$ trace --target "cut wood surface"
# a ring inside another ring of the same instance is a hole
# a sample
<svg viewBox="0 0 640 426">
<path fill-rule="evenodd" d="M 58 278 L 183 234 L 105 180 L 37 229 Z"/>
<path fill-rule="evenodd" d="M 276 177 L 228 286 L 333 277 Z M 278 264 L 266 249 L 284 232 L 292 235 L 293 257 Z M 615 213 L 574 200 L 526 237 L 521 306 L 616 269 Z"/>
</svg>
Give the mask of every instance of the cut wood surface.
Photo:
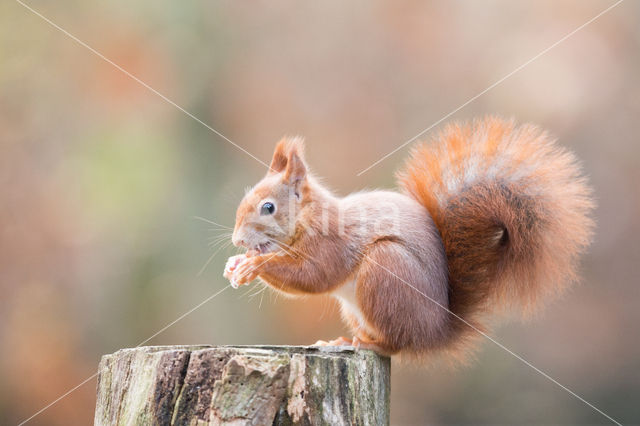
<svg viewBox="0 0 640 426">
<path fill-rule="evenodd" d="M 275 346 L 230 347 L 192 346 L 165 346 L 125 349 L 103 357 L 100 363 L 95 418 L 95 425 L 205 425 L 209 424 L 258 425 L 322 424 L 331 425 L 384 425 L 389 423 L 390 359 L 369 351 L 350 348 Z"/>
</svg>

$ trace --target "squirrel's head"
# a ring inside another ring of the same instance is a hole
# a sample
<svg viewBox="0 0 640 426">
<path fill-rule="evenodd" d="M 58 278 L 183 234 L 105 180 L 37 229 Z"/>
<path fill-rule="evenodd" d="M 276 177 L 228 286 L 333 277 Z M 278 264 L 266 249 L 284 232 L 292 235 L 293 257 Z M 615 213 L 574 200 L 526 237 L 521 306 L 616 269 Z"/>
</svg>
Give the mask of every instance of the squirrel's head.
<svg viewBox="0 0 640 426">
<path fill-rule="evenodd" d="M 308 198 L 308 177 L 307 168 L 303 159 L 303 142 L 301 138 L 284 139 L 277 144 L 267 175 L 251 189 L 246 193 L 237 210 L 235 226 L 232 239 L 234 245 L 244 247 L 251 251 L 262 253 L 274 251 L 293 243 L 300 219 L 303 214 L 305 205 Z"/>
</svg>

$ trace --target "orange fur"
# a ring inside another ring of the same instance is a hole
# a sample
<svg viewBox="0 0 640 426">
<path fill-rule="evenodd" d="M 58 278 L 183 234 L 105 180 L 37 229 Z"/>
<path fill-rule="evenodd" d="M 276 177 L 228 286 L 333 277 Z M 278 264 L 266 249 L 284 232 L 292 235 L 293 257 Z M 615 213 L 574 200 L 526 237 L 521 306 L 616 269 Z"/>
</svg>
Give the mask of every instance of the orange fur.
<svg viewBox="0 0 640 426">
<path fill-rule="evenodd" d="M 340 301 L 344 317 L 359 342 L 385 353 L 425 354 L 443 350 L 454 355 L 466 352 L 477 328 L 483 330 L 483 316 L 493 308 L 516 305 L 528 310 L 564 288 L 575 279 L 578 256 L 588 245 L 593 224 L 588 214 L 593 207 L 589 191 L 572 154 L 556 146 L 547 135 L 531 125 L 520 126 L 495 118 L 488 118 L 469 125 L 450 125 L 430 144 L 417 146 L 398 179 L 406 194 L 376 191 L 338 198 L 315 181 L 304 161 L 302 140 L 282 140 L 276 147 L 269 172 L 244 198 L 237 212 L 234 243 L 249 248 L 248 254 L 228 276 L 243 285 L 258 276 L 276 290 L 291 294 L 331 294 Z M 274 214 L 263 215 L 260 208 L 267 201 L 276 205 Z"/>
<path fill-rule="evenodd" d="M 491 117 L 464 127 L 449 126 L 430 144 L 417 147 L 398 178 L 402 186 L 428 209 L 434 219 L 443 239 L 449 266 L 450 310 L 478 328 L 483 329 L 482 316 L 488 311 L 516 305 L 529 312 L 542 301 L 562 291 L 577 278 L 576 270 L 579 256 L 590 242 L 593 224 L 589 214 L 593 207 L 590 190 L 581 174 L 575 158 L 571 153 L 557 146 L 547 134 L 530 125 L 515 127 L 513 123 Z M 465 176 L 471 164 L 476 164 L 473 178 L 459 184 L 454 191 L 442 184 L 441 176 L 434 176 L 434 170 L 451 167 L 453 176 Z M 462 321 L 452 318 L 454 343 L 464 345 L 466 340 L 478 334 Z M 456 149 L 462 134 L 468 138 L 466 152 Z M 442 160 L 443 151 L 451 154 L 445 165 Z"/>
</svg>

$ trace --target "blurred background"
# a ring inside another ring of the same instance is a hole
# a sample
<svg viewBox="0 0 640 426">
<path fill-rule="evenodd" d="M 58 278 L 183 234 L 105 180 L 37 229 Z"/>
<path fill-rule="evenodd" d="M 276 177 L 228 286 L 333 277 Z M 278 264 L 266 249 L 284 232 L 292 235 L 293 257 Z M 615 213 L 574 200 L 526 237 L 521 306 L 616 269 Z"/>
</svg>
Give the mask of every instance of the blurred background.
<svg viewBox="0 0 640 426">
<path fill-rule="evenodd" d="M 18 424 L 95 372 L 101 355 L 136 345 L 223 287 L 222 266 L 234 248 L 221 249 L 200 276 L 198 272 L 216 248 L 208 245 L 220 233 L 194 215 L 233 227 L 235 208 L 246 188 L 265 174 L 265 167 L 15 2 L 0 3 L 0 424 Z M 341 195 L 365 188 L 394 186 L 393 174 L 407 154 L 408 146 L 358 178 L 356 174 L 611 5 L 613 0 L 564 1 L 348 2 L 179 2 L 162 0 L 67 2 L 30 0 L 29 5 L 267 163 L 275 143 L 283 135 L 303 134 L 307 141 L 307 157 L 316 173 Z M 584 281 L 533 321 L 505 323 L 495 329 L 495 338 L 616 419 L 624 423 L 640 423 L 639 267 L 640 183 L 640 2 L 624 2 L 452 116 L 460 121 L 491 112 L 544 126 L 581 157 L 598 199 L 596 240 L 583 263 Z M 607 424 L 604 417 L 486 340 L 472 366 L 452 370 L 440 365 L 424 367 L 394 363 L 392 379 L 392 424 Z M 152 344 L 306 344 L 347 333 L 332 300 L 320 298 L 287 299 L 253 288 L 227 290 L 148 342 Z M 32 420 L 29 424 L 63 425 L 92 423 L 96 380 L 92 380 Z"/>
</svg>

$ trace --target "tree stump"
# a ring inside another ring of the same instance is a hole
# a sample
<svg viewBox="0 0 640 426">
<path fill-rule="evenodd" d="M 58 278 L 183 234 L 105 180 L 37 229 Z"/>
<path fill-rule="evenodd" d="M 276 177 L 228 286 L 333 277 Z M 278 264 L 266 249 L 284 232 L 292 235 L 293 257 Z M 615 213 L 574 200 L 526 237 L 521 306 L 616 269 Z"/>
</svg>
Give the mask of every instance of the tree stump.
<svg viewBox="0 0 640 426">
<path fill-rule="evenodd" d="M 218 425 L 222 424 L 245 425 L 309 425 L 384 425 L 389 423 L 390 359 L 367 350 L 355 350 L 351 348 L 319 347 L 261 346 L 254 347 L 166 346 L 124 349 L 102 357 L 99 369 L 95 425 Z"/>
</svg>

